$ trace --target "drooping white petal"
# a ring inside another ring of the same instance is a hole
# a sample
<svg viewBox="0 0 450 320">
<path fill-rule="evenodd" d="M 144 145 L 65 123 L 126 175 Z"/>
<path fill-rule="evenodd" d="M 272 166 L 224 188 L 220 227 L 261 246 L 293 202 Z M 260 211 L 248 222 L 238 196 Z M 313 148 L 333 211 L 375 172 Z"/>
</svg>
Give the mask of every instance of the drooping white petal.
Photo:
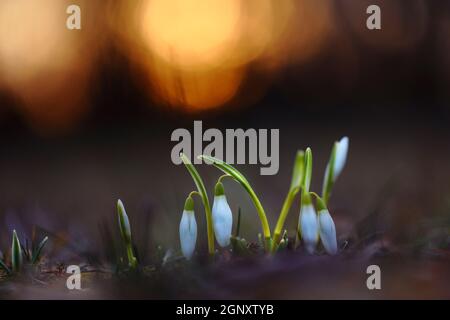
<svg viewBox="0 0 450 320">
<path fill-rule="evenodd" d="M 216 239 L 218 243 L 221 247 L 225 247 L 230 244 L 230 240 L 232 229 L 232 225 L 233 221 L 232 212 L 227 202 L 225 195 L 214 196 L 214 201 L 212 210 L 212 214 L 214 230 Z"/>
<path fill-rule="evenodd" d="M 325 249 L 329 254 L 333 255 L 337 253 L 337 246 L 336 231 L 334 222 L 328 210 L 320 210 L 319 213 L 319 228 L 320 238 L 323 245 Z"/>
<path fill-rule="evenodd" d="M 343 137 L 338 143 L 337 149 L 336 151 L 334 169 L 333 174 L 333 178 L 335 181 L 342 171 L 344 167 L 346 162 L 349 145 L 349 141 L 348 137 Z"/>
<path fill-rule="evenodd" d="M 319 236 L 319 229 L 317 216 L 315 212 L 314 207 L 310 204 L 301 207 L 300 216 L 300 226 L 301 236 L 307 250 L 310 254 L 314 253 Z"/>
<path fill-rule="evenodd" d="M 192 256 L 194 252 L 196 244 L 197 236 L 197 225 L 194 213 L 193 211 L 184 210 L 182 216 L 180 223 L 179 230 L 181 249 L 184 256 L 189 260 Z"/>
</svg>

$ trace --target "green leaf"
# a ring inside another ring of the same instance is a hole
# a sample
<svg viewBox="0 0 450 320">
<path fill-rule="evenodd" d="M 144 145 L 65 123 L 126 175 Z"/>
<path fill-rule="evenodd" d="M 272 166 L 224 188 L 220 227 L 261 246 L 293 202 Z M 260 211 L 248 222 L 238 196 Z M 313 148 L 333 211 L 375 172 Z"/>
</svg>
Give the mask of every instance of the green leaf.
<svg viewBox="0 0 450 320">
<path fill-rule="evenodd" d="M 312 172 L 312 160 L 313 162 L 312 156 L 312 152 L 309 146 L 306 150 L 305 157 L 305 173 L 302 180 L 302 186 L 303 192 L 309 192 L 310 184 L 311 184 Z"/>
<path fill-rule="evenodd" d="M 261 203 L 256 194 L 243 174 L 236 169 L 232 166 L 221 160 L 210 156 L 204 155 L 200 155 L 199 158 L 204 160 L 208 163 L 210 163 L 225 173 L 231 176 L 236 181 L 246 190 L 254 204 L 261 222 L 264 235 L 266 243 L 266 250 L 270 250 L 271 240 L 270 228 L 268 222 L 264 209 L 261 204 Z"/>
<path fill-rule="evenodd" d="M 47 242 L 48 241 L 48 237 L 46 236 L 39 244 L 34 253 L 31 262 L 33 264 L 35 264 L 38 260 L 40 256 L 41 252 L 43 248 Z"/>
<path fill-rule="evenodd" d="M 184 154 L 180 154 L 180 157 L 186 167 L 188 171 L 192 177 L 197 188 L 205 205 L 209 207 L 209 201 L 204 183 L 198 172 L 190 161 Z"/>
<path fill-rule="evenodd" d="M 294 163 L 293 171 L 292 176 L 290 190 L 292 190 L 300 187 L 303 178 L 305 166 L 305 152 L 302 150 L 298 150 L 300 151 L 297 151 Z"/>
<path fill-rule="evenodd" d="M 21 270 L 23 259 L 21 246 L 16 231 L 17 230 L 13 230 L 12 245 L 11 259 L 12 263 L 12 268 L 13 272 L 18 272 Z"/>
<path fill-rule="evenodd" d="M 248 181 L 243 174 L 238 171 L 237 169 L 225 162 L 219 159 L 210 156 L 204 155 L 200 155 L 199 158 L 205 160 L 206 163 L 211 164 L 215 166 L 225 173 L 231 176 L 237 180 L 238 182 L 242 184 L 244 188 L 248 188 L 251 189 L 250 185 Z"/>
<path fill-rule="evenodd" d="M 129 219 L 124 206 L 123 202 L 119 199 L 117 202 L 117 210 L 118 214 L 119 226 L 120 231 L 123 242 L 127 245 L 131 244 L 131 228 Z"/>
<path fill-rule="evenodd" d="M 214 233 L 212 221 L 212 214 L 210 205 L 208 197 L 205 186 L 201 177 L 196 169 L 189 159 L 181 152 L 180 157 L 185 166 L 193 179 L 201 198 L 205 209 L 206 218 L 207 222 L 208 248 L 208 252 L 212 255 L 214 254 Z"/>
<path fill-rule="evenodd" d="M 129 265 L 134 270 L 137 266 L 137 260 L 134 255 L 132 240 L 131 233 L 131 227 L 129 219 L 124 206 L 123 202 L 119 199 L 117 202 L 117 208 L 119 224 L 119 227 L 123 243 L 126 248 Z"/>
</svg>

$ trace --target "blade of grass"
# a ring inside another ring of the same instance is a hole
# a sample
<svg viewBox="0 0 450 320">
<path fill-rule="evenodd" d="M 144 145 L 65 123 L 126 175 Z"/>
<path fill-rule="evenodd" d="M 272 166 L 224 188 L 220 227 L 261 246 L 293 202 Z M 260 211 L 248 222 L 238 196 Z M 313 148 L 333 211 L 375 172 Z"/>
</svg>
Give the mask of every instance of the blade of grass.
<svg viewBox="0 0 450 320">
<path fill-rule="evenodd" d="M 0 267 L 4 269 L 7 273 L 7 274 L 11 274 L 11 271 L 1 259 L 0 261 Z"/>
<path fill-rule="evenodd" d="M 33 254 L 33 256 L 31 262 L 33 264 L 35 264 L 38 260 L 40 257 L 41 252 L 43 248 L 47 242 L 48 241 L 48 237 L 46 236 L 39 244 Z"/>
<path fill-rule="evenodd" d="M 29 255 L 29 250 L 27 249 L 28 245 L 24 246 L 25 245 L 20 244 L 21 249 L 24 257 L 25 257 L 26 261 L 30 261 L 31 259 Z M 27 239 L 26 242 L 27 244 Z"/>
</svg>

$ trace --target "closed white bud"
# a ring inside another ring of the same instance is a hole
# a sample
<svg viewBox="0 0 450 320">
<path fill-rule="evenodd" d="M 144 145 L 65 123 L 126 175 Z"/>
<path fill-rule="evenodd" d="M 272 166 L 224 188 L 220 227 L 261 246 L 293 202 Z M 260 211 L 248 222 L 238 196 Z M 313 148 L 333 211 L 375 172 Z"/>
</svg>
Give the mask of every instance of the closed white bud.
<svg viewBox="0 0 450 320">
<path fill-rule="evenodd" d="M 337 144 L 337 146 L 334 164 L 333 179 L 335 181 L 342 171 L 344 167 L 346 162 L 349 145 L 349 141 L 348 137 L 343 137 Z"/>
<path fill-rule="evenodd" d="M 335 225 L 333 220 L 328 210 L 324 209 L 319 211 L 318 216 L 319 214 L 319 232 L 321 241 L 327 253 L 333 255 L 337 253 L 337 242 Z"/>
<path fill-rule="evenodd" d="M 301 234 L 302 239 L 306 249 L 310 254 L 314 253 L 319 237 L 319 228 L 317 216 L 314 208 L 312 204 L 310 195 L 307 193 L 302 196 L 302 203 L 300 212 L 299 227 Z"/>
<path fill-rule="evenodd" d="M 212 216 L 215 236 L 218 243 L 221 247 L 227 247 L 230 243 L 230 239 L 232 230 L 232 226 L 233 222 L 232 212 L 227 202 L 222 183 L 218 182 L 215 188 L 215 195 L 212 210 Z"/>
<path fill-rule="evenodd" d="M 182 216 L 179 227 L 179 231 L 181 248 L 182 253 L 185 258 L 189 260 L 192 256 L 194 252 L 196 244 L 197 236 L 197 225 L 194 212 L 194 205 L 192 197 L 188 197 L 186 201 L 185 207 Z"/>
</svg>

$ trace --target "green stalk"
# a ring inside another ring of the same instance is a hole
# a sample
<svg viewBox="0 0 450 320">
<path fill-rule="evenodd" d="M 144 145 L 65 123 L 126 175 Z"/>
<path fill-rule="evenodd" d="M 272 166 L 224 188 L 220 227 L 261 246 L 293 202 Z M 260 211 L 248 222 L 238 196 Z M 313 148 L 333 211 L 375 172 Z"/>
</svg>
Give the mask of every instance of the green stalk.
<svg viewBox="0 0 450 320">
<path fill-rule="evenodd" d="M 303 179 L 305 167 L 305 154 L 303 150 L 296 151 L 297 152 L 294 164 L 291 182 L 290 188 L 284 202 L 274 230 L 273 243 L 272 252 L 276 251 L 278 244 L 281 238 L 281 233 L 286 219 L 293 202 L 300 188 Z"/>
<path fill-rule="evenodd" d="M 338 144 L 338 142 L 335 142 L 333 147 L 327 167 L 328 171 L 324 179 L 324 181 L 322 191 L 322 198 L 326 205 L 328 203 L 334 183 L 334 171 L 335 161 Z"/>
<path fill-rule="evenodd" d="M 127 255 L 130 267 L 132 268 L 136 268 L 137 266 L 137 260 L 134 255 L 133 249 L 131 244 L 127 244 L 126 249 L 127 251 Z"/>
<path fill-rule="evenodd" d="M 286 219 L 293 202 L 299 190 L 299 188 L 295 188 L 297 189 L 290 190 L 288 193 L 284 202 L 276 225 L 274 231 L 272 252 L 275 252 L 279 242 L 281 238 L 281 232 L 283 228 Z"/>
<path fill-rule="evenodd" d="M 302 179 L 301 186 L 301 206 L 305 205 L 310 199 L 309 191 L 312 177 L 312 164 L 313 160 L 311 148 L 307 148 L 305 155 L 305 173 Z M 299 227 L 300 223 L 300 215 L 297 224 L 297 228 L 294 247 L 296 248 L 301 235 L 300 236 L 300 231 Z"/>
<path fill-rule="evenodd" d="M 196 186 L 200 195 L 204 206 L 206 218 L 207 226 L 208 249 L 209 255 L 214 255 L 214 232 L 212 220 L 212 213 L 208 197 L 205 186 L 198 172 L 194 166 L 188 158 L 181 152 L 180 157 L 193 179 Z"/>
<path fill-rule="evenodd" d="M 234 180 L 238 182 L 248 193 L 257 211 L 259 218 L 261 222 L 263 232 L 265 240 L 265 245 L 266 251 L 270 251 L 272 244 L 271 233 L 268 221 L 263 207 L 259 199 L 247 180 L 242 173 L 241 173 L 236 169 L 222 160 L 209 156 L 205 155 L 201 155 L 197 158 L 205 160 L 213 165 L 220 170 L 234 178 Z"/>
</svg>

